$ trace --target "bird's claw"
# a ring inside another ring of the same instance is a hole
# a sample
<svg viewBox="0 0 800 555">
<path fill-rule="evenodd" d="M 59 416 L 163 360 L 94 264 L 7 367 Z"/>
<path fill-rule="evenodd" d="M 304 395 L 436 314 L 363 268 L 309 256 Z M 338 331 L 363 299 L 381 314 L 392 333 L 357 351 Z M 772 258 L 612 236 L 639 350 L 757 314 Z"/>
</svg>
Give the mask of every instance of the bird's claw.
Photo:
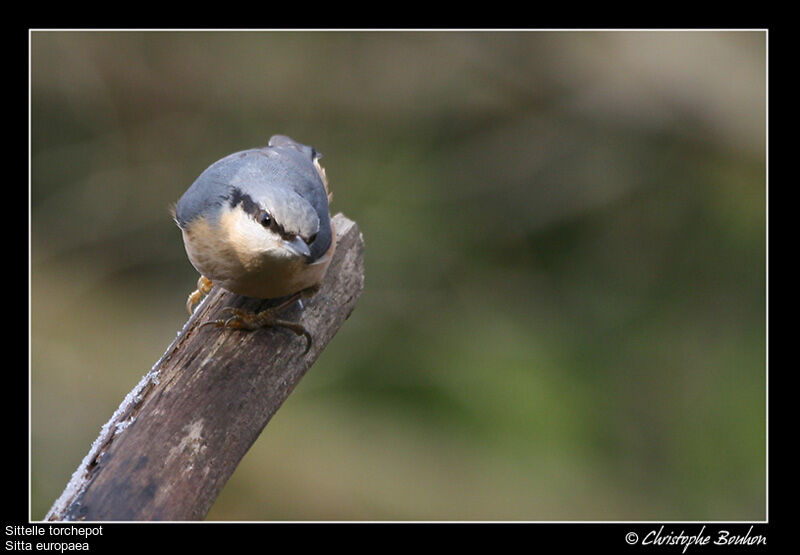
<svg viewBox="0 0 800 555">
<path fill-rule="evenodd" d="M 234 307 L 227 306 L 223 308 L 223 312 L 227 311 L 234 314 L 229 318 L 212 320 L 202 323 L 200 327 L 211 325 L 217 328 L 224 328 L 254 330 L 264 327 L 282 327 L 288 329 L 297 335 L 303 335 L 306 339 L 306 347 L 303 353 L 305 355 L 310 349 L 312 342 L 311 334 L 301 324 L 276 318 L 273 314 L 275 307 L 256 313 L 247 311 Z"/>
<path fill-rule="evenodd" d="M 187 300 L 186 306 L 187 310 L 190 315 L 193 313 L 194 307 L 212 288 L 213 284 L 211 280 L 201 275 L 197 283 L 197 289 L 190 294 Z"/>
</svg>

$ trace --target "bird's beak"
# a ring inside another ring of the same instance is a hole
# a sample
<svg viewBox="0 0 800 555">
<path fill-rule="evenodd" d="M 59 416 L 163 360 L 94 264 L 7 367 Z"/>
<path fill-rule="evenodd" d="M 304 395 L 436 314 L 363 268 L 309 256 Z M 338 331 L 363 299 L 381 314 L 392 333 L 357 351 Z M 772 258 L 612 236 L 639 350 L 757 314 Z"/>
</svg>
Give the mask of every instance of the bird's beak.
<svg viewBox="0 0 800 555">
<path fill-rule="evenodd" d="M 296 255 L 301 256 L 308 258 L 311 254 L 308 246 L 302 238 L 297 235 L 290 240 L 283 239 L 283 246 L 288 250 Z"/>
</svg>

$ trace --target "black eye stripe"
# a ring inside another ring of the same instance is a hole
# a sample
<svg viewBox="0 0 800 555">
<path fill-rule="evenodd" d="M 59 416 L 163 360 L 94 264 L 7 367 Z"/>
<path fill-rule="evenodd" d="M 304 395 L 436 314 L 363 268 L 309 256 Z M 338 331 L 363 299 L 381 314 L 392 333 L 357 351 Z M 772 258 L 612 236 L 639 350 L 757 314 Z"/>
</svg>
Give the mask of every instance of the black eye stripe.
<svg viewBox="0 0 800 555">
<path fill-rule="evenodd" d="M 247 194 L 242 192 L 239 188 L 233 188 L 229 197 L 228 197 L 231 208 L 241 204 L 243 210 L 252 216 L 258 216 L 262 211 L 258 204 Z"/>
<path fill-rule="evenodd" d="M 284 229 L 275 219 L 272 215 L 267 212 L 263 210 L 259 210 L 255 217 L 256 221 L 257 221 L 264 227 L 284 237 L 287 235 Z"/>
<path fill-rule="evenodd" d="M 249 215 L 262 226 L 269 229 L 278 234 L 285 239 L 290 239 L 295 235 L 285 231 L 282 225 L 276 221 L 272 214 L 264 210 L 247 194 L 237 188 L 232 188 L 230 196 L 227 198 L 231 208 L 241 205 L 243 211 Z M 316 233 L 304 241 L 308 244 L 313 243 L 316 238 Z"/>
<path fill-rule="evenodd" d="M 283 229 L 268 212 L 264 210 L 247 194 L 237 188 L 232 188 L 230 196 L 228 198 L 231 208 L 241 205 L 243 211 L 252 217 L 263 226 L 283 235 Z"/>
</svg>

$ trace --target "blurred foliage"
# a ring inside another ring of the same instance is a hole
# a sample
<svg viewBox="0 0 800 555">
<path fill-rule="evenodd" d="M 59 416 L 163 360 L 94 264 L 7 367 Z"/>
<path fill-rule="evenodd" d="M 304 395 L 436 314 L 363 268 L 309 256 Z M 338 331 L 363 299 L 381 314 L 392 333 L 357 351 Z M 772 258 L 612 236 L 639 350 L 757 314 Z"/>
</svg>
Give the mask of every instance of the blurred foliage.
<svg viewBox="0 0 800 555">
<path fill-rule="evenodd" d="M 42 518 L 120 401 L 165 350 L 186 319 L 184 300 L 196 280 L 168 208 L 207 165 L 232 152 L 264 144 L 273 133 L 285 133 L 320 150 L 334 191 L 333 210 L 358 221 L 366 241 L 366 289 L 353 315 L 245 457 L 207 517 L 211 520 L 740 520 L 765 518 L 766 276 L 766 38 L 764 32 L 33 32 L 31 36 L 31 517 Z"/>
</svg>

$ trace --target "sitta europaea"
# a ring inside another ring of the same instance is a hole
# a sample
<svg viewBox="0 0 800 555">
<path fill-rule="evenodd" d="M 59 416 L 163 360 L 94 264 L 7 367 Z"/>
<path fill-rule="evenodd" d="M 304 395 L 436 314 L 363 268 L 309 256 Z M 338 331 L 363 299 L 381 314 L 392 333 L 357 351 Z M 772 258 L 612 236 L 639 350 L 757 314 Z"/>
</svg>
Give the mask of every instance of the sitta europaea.
<svg viewBox="0 0 800 555">
<path fill-rule="evenodd" d="M 289 298 L 272 308 L 255 314 L 231 307 L 232 316 L 226 320 L 215 320 L 204 323 L 222 327 L 255 329 L 266 326 L 281 326 L 306 336 L 308 352 L 311 336 L 301 325 L 276 318 L 274 312 L 291 305 L 303 296 L 314 292 L 325 275 L 335 248 L 335 236 L 329 213 L 330 196 L 325 171 L 319 163 L 321 156 L 314 148 L 298 143 L 284 135 L 274 135 L 266 147 L 250 149 L 226 156 L 206 169 L 182 196 L 175 207 L 174 218 L 181 231 L 189 260 L 201 275 L 197 289 L 188 297 L 187 308 L 191 314 L 194 306 L 215 284 L 238 295 L 263 299 Z"/>
</svg>

